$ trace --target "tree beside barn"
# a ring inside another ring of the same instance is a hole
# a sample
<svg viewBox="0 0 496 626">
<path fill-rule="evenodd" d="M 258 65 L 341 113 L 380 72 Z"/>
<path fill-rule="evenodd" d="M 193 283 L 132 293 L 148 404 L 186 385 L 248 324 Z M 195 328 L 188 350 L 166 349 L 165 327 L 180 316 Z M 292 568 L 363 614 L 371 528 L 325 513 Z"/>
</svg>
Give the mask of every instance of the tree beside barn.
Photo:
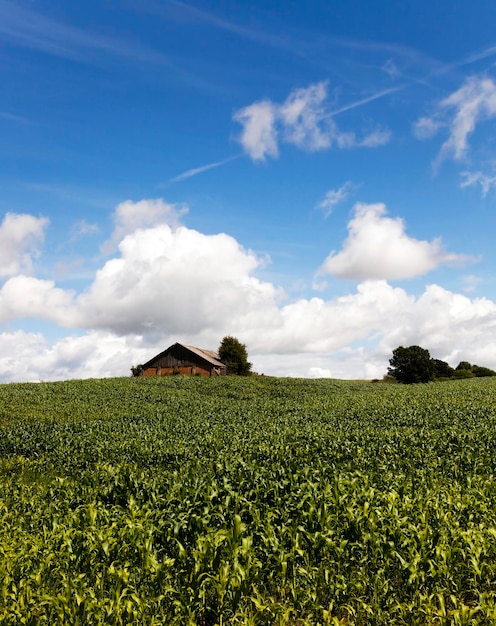
<svg viewBox="0 0 496 626">
<path fill-rule="evenodd" d="M 222 340 L 218 351 L 220 360 L 226 365 L 227 370 L 227 374 L 233 374 L 245 376 L 249 375 L 253 364 L 248 361 L 248 357 L 246 345 L 241 343 L 238 339 L 232 336 L 225 336 Z"/>
</svg>

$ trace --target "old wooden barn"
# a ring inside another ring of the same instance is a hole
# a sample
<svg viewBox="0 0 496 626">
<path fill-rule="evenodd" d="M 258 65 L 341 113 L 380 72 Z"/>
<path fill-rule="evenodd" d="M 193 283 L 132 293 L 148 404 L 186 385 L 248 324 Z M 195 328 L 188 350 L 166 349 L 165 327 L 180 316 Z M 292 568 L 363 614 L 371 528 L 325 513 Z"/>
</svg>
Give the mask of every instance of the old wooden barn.
<svg viewBox="0 0 496 626">
<path fill-rule="evenodd" d="M 141 376 L 162 376 L 177 373 L 185 375 L 220 376 L 226 374 L 226 366 L 219 360 L 219 356 L 216 352 L 180 343 L 176 343 L 171 346 L 144 364 L 140 373 Z"/>
</svg>

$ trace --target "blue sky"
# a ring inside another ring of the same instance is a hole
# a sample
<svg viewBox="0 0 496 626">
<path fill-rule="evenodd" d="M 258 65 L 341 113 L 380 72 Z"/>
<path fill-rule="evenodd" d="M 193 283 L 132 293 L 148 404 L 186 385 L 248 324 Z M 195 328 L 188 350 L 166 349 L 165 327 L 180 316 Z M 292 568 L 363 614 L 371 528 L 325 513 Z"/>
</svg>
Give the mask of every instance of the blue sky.
<svg viewBox="0 0 496 626">
<path fill-rule="evenodd" d="M 383 376 L 395 346 L 418 344 L 455 367 L 461 359 L 496 368 L 495 200 L 496 196 L 496 5 L 488 0 L 467 2 L 277 2 L 228 3 L 169 0 L 69 3 L 58 0 L 0 0 L 0 381 L 44 380 L 130 374 L 130 365 L 145 361 L 177 340 L 212 349 L 229 333 L 246 343 L 255 370 L 274 375 L 368 378 Z"/>
</svg>

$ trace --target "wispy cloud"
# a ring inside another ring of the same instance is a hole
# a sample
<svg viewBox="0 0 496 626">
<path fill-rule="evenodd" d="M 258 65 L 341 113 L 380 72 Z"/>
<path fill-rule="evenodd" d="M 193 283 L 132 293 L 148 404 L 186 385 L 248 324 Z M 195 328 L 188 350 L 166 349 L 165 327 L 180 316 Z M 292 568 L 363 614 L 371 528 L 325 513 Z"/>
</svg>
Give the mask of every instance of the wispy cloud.
<svg viewBox="0 0 496 626">
<path fill-rule="evenodd" d="M 17 115 L 2 111 L 0 111 L 0 119 L 4 119 L 10 121 L 23 124 L 29 123 L 28 119 L 22 116 Z"/>
<path fill-rule="evenodd" d="M 434 118 L 424 117 L 420 117 L 415 123 L 413 127 L 413 132 L 417 139 L 427 139 L 435 135 L 440 128 L 445 125 L 443 122 Z"/>
<path fill-rule="evenodd" d="M 471 274 L 472 275 L 466 275 L 462 276 L 463 290 L 468 293 L 475 291 L 478 287 L 482 280 L 481 278 L 475 275 Z"/>
<path fill-rule="evenodd" d="M 242 155 L 237 155 L 223 160 L 211 163 L 195 168 L 190 169 L 168 180 L 166 184 L 180 182 L 186 180 L 209 170 L 217 168 L 235 160 L 241 158 Z"/>
<path fill-rule="evenodd" d="M 467 154 L 469 136 L 474 132 L 478 123 L 496 117 L 496 85 L 492 78 L 472 76 L 456 91 L 438 103 L 433 116 L 420 118 L 416 124 L 415 129 L 417 137 L 422 138 L 431 136 L 444 126 L 449 128 L 449 137 L 442 145 L 434 164 L 436 169 L 446 158 L 451 157 L 456 160 L 462 160 Z"/>
<path fill-rule="evenodd" d="M 391 78 L 393 79 L 398 78 L 401 74 L 401 73 L 397 66 L 393 60 L 393 59 L 389 58 L 383 65 L 381 69 Z"/>
<path fill-rule="evenodd" d="M 0 38 L 15 45 L 36 50 L 55 56 L 80 61 L 95 60 L 95 54 L 102 53 L 131 61 L 171 65 L 166 57 L 136 42 L 124 41 L 109 37 L 98 35 L 44 15 L 26 6 L 4 0 L 0 0 Z"/>
<path fill-rule="evenodd" d="M 460 67 L 471 64 L 476 62 L 496 55 L 496 46 L 491 46 L 478 52 L 470 54 L 465 57 L 454 63 L 451 67 Z"/>
<path fill-rule="evenodd" d="M 323 213 L 325 218 L 329 217 L 336 206 L 345 200 L 349 195 L 353 187 L 352 181 L 347 181 L 340 187 L 334 190 L 332 189 L 327 192 L 325 197 L 317 206 Z"/>
<path fill-rule="evenodd" d="M 452 66 L 427 55 L 413 47 L 392 42 L 383 42 L 363 40 L 357 40 L 345 38 L 331 37 L 328 41 L 336 46 L 369 53 L 379 53 L 388 55 L 388 60 L 386 63 L 392 63 L 394 58 L 400 58 L 405 60 L 411 68 L 416 67 L 425 74 L 430 75 L 443 73 L 449 70 Z"/>
<path fill-rule="evenodd" d="M 460 172 L 463 179 L 459 186 L 463 188 L 475 186 L 480 185 L 482 193 L 482 198 L 486 197 L 489 192 L 492 188 L 496 187 L 496 175 L 487 175 L 480 171 L 471 172 L 469 171 Z"/>
<path fill-rule="evenodd" d="M 356 145 L 360 147 L 367 147 L 371 148 L 378 147 L 384 145 L 388 143 L 391 137 L 391 131 L 388 129 L 381 129 L 374 131 L 366 136 L 360 141 Z"/>
<path fill-rule="evenodd" d="M 191 20 L 212 26 L 219 29 L 238 36 L 242 38 L 254 41 L 276 48 L 289 50 L 294 53 L 294 43 L 289 36 L 280 35 L 276 35 L 261 28 L 252 28 L 221 18 L 213 12 L 200 9 L 180 0 L 165 0 L 164 4 L 180 10 L 183 16 L 188 16 Z M 143 4 L 143 0 L 140 0 L 140 7 L 157 14 L 163 15 L 164 11 L 163 6 L 152 0 L 149 0 Z"/>
<path fill-rule="evenodd" d="M 348 237 L 344 243 L 342 250 L 337 253 L 333 251 L 327 258 L 319 271 L 319 275 L 328 274 L 344 278 L 364 280 L 395 280 L 424 275 L 442 265 L 461 264 L 476 260 L 466 255 L 450 253 L 444 250 L 440 239 L 435 239 L 429 242 L 412 238 L 406 232 L 403 219 L 388 217 L 385 204 L 370 204 L 356 203 L 354 216 L 348 225 Z"/>
<path fill-rule="evenodd" d="M 97 234 L 101 231 L 98 225 L 89 223 L 84 219 L 83 219 L 75 223 L 72 228 L 72 239 L 75 239 L 84 236 Z"/>
<path fill-rule="evenodd" d="M 264 161 L 267 156 L 277 158 L 279 151 L 279 142 L 288 143 L 309 151 L 327 150 L 334 144 L 341 148 L 360 147 L 375 147 L 388 142 L 391 133 L 386 129 L 376 130 L 359 140 L 354 132 L 342 132 L 333 119 L 336 114 L 364 104 L 397 90 L 397 88 L 376 94 L 337 111 L 329 111 L 327 100 L 327 82 L 323 81 L 304 88 L 294 89 L 282 104 L 275 103 L 268 99 L 256 102 L 234 113 L 234 120 L 241 124 L 242 128 L 239 140 L 245 151 L 253 160 Z"/>
</svg>

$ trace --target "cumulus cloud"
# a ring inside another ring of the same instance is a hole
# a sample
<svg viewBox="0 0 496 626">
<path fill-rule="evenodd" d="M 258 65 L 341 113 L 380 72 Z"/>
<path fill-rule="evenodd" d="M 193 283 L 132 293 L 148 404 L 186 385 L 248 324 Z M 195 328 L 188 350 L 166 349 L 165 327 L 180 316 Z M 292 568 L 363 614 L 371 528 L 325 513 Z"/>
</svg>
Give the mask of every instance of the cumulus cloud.
<svg viewBox="0 0 496 626">
<path fill-rule="evenodd" d="M 7 280 L 0 290 L 0 322 L 6 322 L 26 318 L 40 318 L 68 327 L 75 325 L 76 315 L 73 300 L 73 292 L 62 289 L 56 287 L 54 282 L 49 280 L 43 280 L 23 275 L 18 275 Z"/>
<path fill-rule="evenodd" d="M 113 251 L 118 243 L 122 240 L 124 236 L 137 230 L 137 229 L 150 227 L 161 224 L 167 224 L 172 228 L 178 227 L 182 217 L 188 212 L 188 208 L 184 205 L 180 205 L 167 203 L 160 199 L 147 199 L 136 202 L 130 200 L 120 203 L 116 208 L 114 214 L 114 230 L 110 239 L 102 245 L 102 252 L 107 254 Z"/>
<path fill-rule="evenodd" d="M 43 241 L 45 229 L 48 224 L 48 219 L 43 217 L 39 218 L 25 214 L 7 213 L 0 225 L 0 277 L 12 276 L 21 272 L 31 273 L 33 258 L 37 257 L 39 253 L 38 245 Z"/>
<path fill-rule="evenodd" d="M 335 207 L 342 202 L 348 197 L 351 190 L 353 186 L 351 181 L 346 181 L 342 186 L 335 190 L 331 190 L 327 191 L 325 198 L 317 205 L 319 209 L 321 209 L 323 213 L 326 218 L 331 214 Z"/>
<path fill-rule="evenodd" d="M 51 345 L 41 333 L 32 333 L 19 330 L 0 334 L 0 382 L 15 380 L 30 381 L 57 380 L 130 375 L 130 365 L 144 362 L 150 350 L 144 348 L 139 337 L 120 337 L 106 332 L 90 331 L 82 335 L 71 335 L 56 341 Z"/>
<path fill-rule="evenodd" d="M 235 112 L 233 119 L 241 124 L 242 128 L 239 140 L 246 153 L 255 161 L 263 161 L 268 157 L 277 158 L 279 153 L 279 142 L 288 143 L 309 151 L 327 150 L 334 144 L 341 148 L 348 148 L 356 146 L 367 147 L 376 147 L 389 142 L 390 134 L 387 130 L 377 130 L 358 140 L 354 132 L 341 132 L 332 117 L 341 111 L 331 112 L 327 100 L 327 82 L 319 82 L 304 88 L 294 89 L 281 105 L 266 99 L 252 104 Z"/>
<path fill-rule="evenodd" d="M 466 256 L 449 253 L 444 250 L 440 238 L 430 242 L 417 240 L 406 235 L 404 221 L 400 218 L 391 218 L 386 216 L 387 212 L 384 204 L 369 204 L 357 203 L 354 208 L 354 216 L 348 224 L 348 236 L 340 252 L 331 252 L 320 269 L 320 273 L 358 280 L 375 279 L 397 280 L 422 275 L 443 264 L 449 264 L 468 260 Z"/>
<path fill-rule="evenodd" d="M 89 290 L 78 298 L 78 308 L 85 326 L 108 329 L 124 334 L 135 331 L 146 332 L 167 329 L 176 333 L 197 332 L 203 327 L 221 329 L 225 324 L 225 316 L 242 318 L 246 311 L 252 311 L 259 307 L 263 310 L 266 299 L 274 296 L 274 287 L 259 281 L 250 273 L 262 263 L 253 253 L 242 248 L 235 239 L 225 234 L 206 235 L 185 227 L 174 229 L 165 223 L 153 228 L 139 229 L 125 237 L 119 245 L 119 257 L 108 261 L 98 272 Z"/>
<path fill-rule="evenodd" d="M 449 157 L 459 160 L 464 158 L 468 150 L 468 138 L 475 130 L 478 123 L 494 118 L 496 114 L 496 85 L 491 78 L 474 76 L 467 79 L 460 88 L 439 103 L 433 116 L 420 118 L 415 126 L 416 137 L 423 138 L 431 136 L 444 126 L 449 127 L 449 137 L 443 144 L 434 165 L 439 165 L 443 160 Z"/>
<path fill-rule="evenodd" d="M 83 334 L 64 337 L 50 345 L 42 335 L 17 331 L 0 333 L 0 380 L 40 380 L 130 375 L 130 365 L 143 362 L 175 341 L 182 340 L 197 345 L 216 348 L 224 332 L 235 332 L 247 346 L 255 371 L 284 376 L 320 376 L 340 378 L 380 378 L 385 372 L 393 349 L 399 345 L 421 345 L 429 349 L 433 357 L 445 360 L 455 367 L 461 359 L 496 368 L 496 302 L 483 298 L 471 298 L 448 291 L 437 285 L 429 285 L 418 298 L 383 281 L 368 281 L 358 285 L 355 292 L 326 301 L 320 298 L 304 299 L 281 307 L 268 298 L 264 311 L 253 311 L 254 303 L 247 306 L 247 316 L 243 319 L 234 317 L 223 326 L 223 330 L 202 328 L 199 332 L 188 332 L 180 335 L 166 328 L 147 339 L 140 334 L 119 335 L 111 331 L 90 329 Z"/>
<path fill-rule="evenodd" d="M 488 363 L 496 365 L 495 358 L 490 353 L 496 346 L 496 342 L 493 338 L 496 327 L 496 303 L 486 298 L 477 298 L 471 299 L 464 295 L 453 293 L 437 285 L 429 285 L 407 314 L 405 320 L 398 325 L 391 337 L 398 338 L 402 333 L 410 345 L 416 343 L 410 339 L 418 339 L 419 345 L 423 345 L 440 358 L 456 365 L 458 361 L 464 359 L 484 365 Z"/>
<path fill-rule="evenodd" d="M 215 349 L 225 334 L 237 335 L 247 346 L 256 371 L 277 375 L 328 376 L 343 378 L 372 378 L 384 374 L 393 347 L 416 344 L 427 347 L 435 357 L 457 364 L 461 358 L 496 368 L 496 303 L 486 299 L 471 299 L 431 284 L 418 298 L 384 280 L 363 280 L 351 293 L 329 299 L 318 297 L 287 301 L 277 286 L 254 276 L 264 261 L 227 234 L 207 235 L 186 227 L 159 223 L 145 228 L 139 221 L 135 229 L 124 236 L 114 257 L 103 264 L 86 291 L 78 294 L 58 287 L 54 282 L 21 275 L 9 278 L 0 291 L 0 320 L 5 330 L 0 335 L 0 380 L 41 380 L 101 376 L 128 375 L 130 366 L 145 361 L 177 340 Z M 420 242 L 407 237 L 401 220 L 386 217 L 384 205 L 357 205 L 343 253 L 356 246 L 358 241 L 382 243 L 372 248 L 394 265 L 401 262 L 399 247 L 410 260 L 402 271 L 405 276 L 435 263 L 451 261 L 460 258 L 443 252 L 439 243 Z M 8 329 L 10 324 L 27 317 L 56 324 L 69 330 L 66 336 L 51 343 L 40 334 Z M 370 247 L 365 261 L 375 270 L 364 277 L 382 275 Z M 395 254 L 387 251 L 391 244 Z"/>
</svg>

